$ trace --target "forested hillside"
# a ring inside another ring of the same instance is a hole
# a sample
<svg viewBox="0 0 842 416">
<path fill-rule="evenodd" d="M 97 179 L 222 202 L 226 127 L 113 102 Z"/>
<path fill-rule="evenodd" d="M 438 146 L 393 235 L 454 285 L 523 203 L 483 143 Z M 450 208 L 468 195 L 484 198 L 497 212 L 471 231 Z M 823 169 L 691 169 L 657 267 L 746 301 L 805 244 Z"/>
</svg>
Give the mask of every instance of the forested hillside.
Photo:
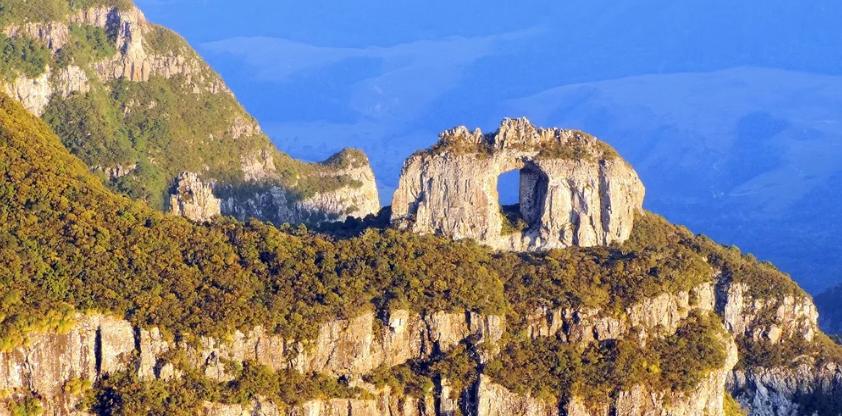
<svg viewBox="0 0 842 416">
<path fill-rule="evenodd" d="M 224 219 L 202 226 L 152 210 L 145 203 L 113 194 L 76 158 L 70 155 L 48 127 L 7 96 L 0 98 L 0 297 L 2 351 L 11 351 L 26 345 L 32 334 L 68 331 L 82 312 L 96 311 L 126 319 L 141 328 L 157 327 L 170 339 L 188 340 L 201 335 L 224 339 L 237 329 L 245 331 L 258 325 L 292 340 L 315 337 L 321 322 L 354 317 L 372 309 L 378 315 L 401 309 L 422 313 L 463 311 L 506 317 L 506 335 L 500 342 L 502 354 L 484 372 L 512 389 L 546 397 L 548 386 L 597 402 L 636 382 L 678 393 L 698 384 L 712 369 L 724 366 L 721 319 L 694 311 L 674 336 L 647 346 L 630 339 L 606 344 L 571 344 L 559 337 L 533 344 L 525 336 L 529 317 L 538 309 L 590 308 L 621 317 L 627 308 L 663 294 L 687 293 L 726 274 L 728 284 L 746 285 L 745 296 L 756 299 L 799 298 L 805 295 L 788 277 L 773 268 L 647 213 L 638 218 L 632 238 L 622 246 L 555 250 L 544 253 L 496 253 L 477 244 L 372 227 L 354 236 L 341 238 L 297 228 L 277 228 L 254 220 L 246 224 Z M 295 376 L 247 366 L 238 371 L 238 383 L 220 385 L 188 377 L 175 385 L 141 382 L 128 375 L 103 379 L 91 392 L 101 405 L 123 395 L 118 404 L 149 409 L 193 409 L 204 400 L 242 401 L 259 395 L 294 400 L 271 387 L 275 382 L 287 387 Z M 411 393 L 445 374 L 466 387 L 482 373 L 469 342 L 464 348 L 365 376 L 377 385 L 397 385 Z M 736 334 L 742 360 L 745 366 L 777 366 L 806 353 L 824 361 L 838 350 L 820 336 L 816 341 L 785 342 L 760 348 L 752 338 Z M 312 397 L 357 396 L 361 393 L 328 377 L 310 388 Z M 551 364 L 541 373 L 505 371 L 508 367 L 548 360 L 573 360 Z M 618 368 L 617 354 L 631 361 Z M 529 382 L 538 373 L 544 382 Z"/>
</svg>

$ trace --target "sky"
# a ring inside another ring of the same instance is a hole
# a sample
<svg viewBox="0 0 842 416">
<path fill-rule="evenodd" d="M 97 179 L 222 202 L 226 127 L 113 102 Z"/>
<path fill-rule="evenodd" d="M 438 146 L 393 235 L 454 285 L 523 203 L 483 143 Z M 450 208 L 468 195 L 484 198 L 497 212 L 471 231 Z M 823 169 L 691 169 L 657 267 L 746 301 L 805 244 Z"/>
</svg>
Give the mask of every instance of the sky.
<svg viewBox="0 0 842 416">
<path fill-rule="evenodd" d="M 778 265 L 814 294 L 842 280 L 842 70 L 842 31 L 837 30 L 842 4 L 836 0 L 796 1 L 653 0 L 531 1 L 310 1 L 137 0 L 147 17 L 180 33 L 216 69 L 280 149 L 305 160 L 323 160 L 346 145 L 361 148 L 370 156 L 383 204 L 388 206 L 403 162 L 410 153 L 435 143 L 438 132 L 461 124 L 493 132 L 503 117 L 526 116 L 538 125 L 586 129 L 614 146 L 638 171 L 647 189 L 646 208 L 727 244 L 734 244 Z M 515 198 L 514 180 L 503 180 L 501 198 Z"/>
</svg>

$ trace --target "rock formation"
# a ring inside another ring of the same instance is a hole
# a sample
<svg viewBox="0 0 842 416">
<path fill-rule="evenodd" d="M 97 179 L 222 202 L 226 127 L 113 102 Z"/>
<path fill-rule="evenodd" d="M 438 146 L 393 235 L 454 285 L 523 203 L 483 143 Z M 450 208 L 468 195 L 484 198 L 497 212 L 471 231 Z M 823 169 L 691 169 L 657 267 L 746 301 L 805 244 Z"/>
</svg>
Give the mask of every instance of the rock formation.
<svg viewBox="0 0 842 416">
<path fill-rule="evenodd" d="M 173 351 L 181 351 L 188 362 L 212 380 L 223 381 L 231 380 L 225 363 L 252 361 L 276 370 L 292 368 L 300 372 L 314 372 L 347 378 L 365 389 L 373 398 L 314 400 L 286 410 L 279 404 L 257 400 L 249 405 L 208 403 L 204 410 L 206 415 L 259 414 L 372 416 L 386 414 L 411 415 L 446 415 L 457 409 L 481 416 L 504 415 L 559 415 L 559 407 L 539 399 L 512 392 L 483 375 L 476 385 L 456 394 L 465 400 L 450 400 L 447 380 L 439 380 L 437 390 L 427 397 L 405 397 L 361 383 L 360 377 L 380 367 L 392 367 L 442 351 L 446 352 L 466 341 L 493 355 L 508 330 L 504 317 L 467 312 L 418 314 L 405 310 L 395 310 L 382 320 L 369 311 L 350 319 L 326 322 L 320 325 L 317 336 L 309 341 L 290 340 L 257 327 L 245 333 L 237 331 L 225 340 L 202 337 L 198 343 L 180 342 L 165 338 L 157 328 L 137 328 L 123 320 L 101 315 L 80 315 L 72 329 L 65 333 L 32 334 L 29 344 L 0 354 L 0 389 L 11 393 L 24 392 L 36 393 L 50 414 L 69 414 L 80 398 L 69 396 L 63 387 L 71 380 L 95 381 L 106 374 L 126 370 L 135 371 L 141 380 L 178 378 L 178 372 L 169 361 Z M 727 340 L 727 361 L 690 392 L 650 391 L 640 385 L 623 391 L 610 403 L 602 403 L 599 412 L 573 398 L 560 402 L 567 415 L 607 414 L 611 408 L 629 415 L 720 415 L 726 378 L 736 361 L 736 350 L 733 341 Z M 711 311 L 715 306 L 712 283 L 705 283 L 689 291 L 666 294 L 631 305 L 620 315 L 618 327 L 634 329 L 635 333 L 653 337 L 669 336 L 679 323 L 693 311 Z M 610 321 L 616 312 L 583 309 L 571 310 L 571 316 L 581 317 L 557 326 L 565 342 L 580 343 L 628 337 L 626 330 L 603 331 L 598 323 Z M 534 316 L 530 332 L 533 338 L 557 335 L 548 329 L 537 330 Z"/>
<path fill-rule="evenodd" d="M 392 205 L 392 220 L 395 225 L 417 232 L 438 234 L 458 239 L 471 238 L 497 249 L 522 251 L 577 246 L 605 245 L 626 240 L 631 231 L 635 213 L 642 208 L 644 188 L 635 171 L 607 145 L 586 133 L 570 130 L 536 128 L 525 119 L 505 119 L 496 133 L 484 134 L 478 130 L 471 132 L 462 126 L 442 133 L 439 143 L 429 150 L 414 154 L 405 162 Z M 519 205 L 513 212 L 506 214 L 500 204 L 497 189 L 498 175 L 513 170 L 520 170 Z"/>
<path fill-rule="evenodd" d="M 247 173 L 248 185 L 252 190 L 245 193 L 237 190 L 237 186 L 219 187 L 216 192 L 221 201 L 221 213 L 244 220 L 254 217 L 277 224 L 290 223 L 316 224 L 328 221 L 342 221 L 348 217 L 363 218 L 380 210 L 380 204 L 373 170 L 365 154 L 354 149 L 345 149 L 322 163 L 314 165 L 317 171 L 312 180 L 325 183 L 342 183 L 343 185 L 316 192 L 302 192 L 282 186 L 272 180 L 278 176 L 277 170 L 271 157 L 264 155 L 243 161 L 243 171 Z"/>
<path fill-rule="evenodd" d="M 203 183 L 194 172 L 185 172 L 178 176 L 174 190 L 170 197 L 170 206 L 171 212 L 197 222 L 204 222 L 208 221 L 221 213 L 220 202 L 213 194 L 212 185 Z"/>
</svg>

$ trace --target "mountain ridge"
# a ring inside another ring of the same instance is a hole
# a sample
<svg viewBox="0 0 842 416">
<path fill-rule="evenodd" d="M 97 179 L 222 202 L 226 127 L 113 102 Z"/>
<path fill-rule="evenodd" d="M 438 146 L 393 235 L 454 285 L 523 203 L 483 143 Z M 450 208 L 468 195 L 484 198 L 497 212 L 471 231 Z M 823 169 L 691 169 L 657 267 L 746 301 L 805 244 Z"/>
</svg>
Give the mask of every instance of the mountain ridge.
<svg viewBox="0 0 842 416">
<path fill-rule="evenodd" d="M 248 115 L 221 79 L 179 35 L 147 22 L 141 11 L 128 1 L 67 2 L 58 0 L 40 0 L 36 3 L 12 1 L 1 19 L 4 47 L 19 52 L 19 59 L 3 67 L 4 89 L 51 125 L 68 148 L 117 191 L 145 200 L 159 209 L 169 209 L 170 194 L 177 176 L 189 170 L 226 195 L 220 207 L 223 213 L 244 219 L 254 216 L 281 224 L 344 219 L 346 215 L 362 217 L 380 210 L 376 188 L 367 158 L 360 152 L 343 151 L 321 163 L 302 163 L 275 149 L 252 116 Z M 340 170 L 329 161 L 352 154 L 361 166 L 358 170 Z M 258 189 L 259 193 L 247 194 L 239 189 Z"/>
<path fill-rule="evenodd" d="M 9 98 L 0 97 L 0 211 L 2 323 L 0 327 L 0 386 L 6 411 L 46 409 L 51 414 L 110 412 L 226 415 L 247 412 L 331 414 L 341 408 L 356 416 L 383 414 L 383 405 L 410 415 L 464 411 L 489 415 L 535 408 L 536 414 L 556 414 L 554 402 L 576 416 L 620 409 L 687 414 L 725 414 L 726 390 L 757 415 L 788 408 L 791 413 L 831 406 L 842 384 L 842 350 L 816 328 L 816 314 L 809 297 L 784 274 L 732 249 L 726 249 L 648 213 L 638 216 L 631 238 L 619 247 L 570 248 L 542 253 L 496 253 L 475 243 L 372 228 L 355 237 L 335 239 L 303 230 L 279 229 L 254 221 L 244 224 L 224 219 L 201 225 L 153 211 L 144 204 L 112 193 L 64 148 L 48 127 Z M 496 370 L 524 358 L 574 360 L 550 362 L 543 376 L 563 390 L 557 399 L 526 383 L 522 374 Z M 296 385 L 309 388 L 305 395 L 282 390 Z M 616 357 L 628 357 L 630 368 L 617 364 Z M 700 335 L 672 337 L 675 332 Z"/>
</svg>

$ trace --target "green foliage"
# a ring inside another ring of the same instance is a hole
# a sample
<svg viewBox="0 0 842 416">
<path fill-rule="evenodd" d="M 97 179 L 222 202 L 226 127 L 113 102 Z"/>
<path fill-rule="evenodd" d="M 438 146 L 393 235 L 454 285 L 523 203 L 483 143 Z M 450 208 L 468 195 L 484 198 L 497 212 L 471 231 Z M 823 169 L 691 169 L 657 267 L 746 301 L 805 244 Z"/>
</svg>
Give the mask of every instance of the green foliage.
<svg viewBox="0 0 842 416">
<path fill-rule="evenodd" d="M 57 67 L 65 67 L 72 64 L 84 68 L 93 63 L 110 57 L 117 53 L 117 51 L 113 41 L 109 38 L 104 29 L 95 26 L 81 25 L 71 25 L 69 30 L 70 34 L 70 41 L 58 51 L 55 58 Z"/>
<path fill-rule="evenodd" d="M 526 151 L 538 151 L 537 158 L 550 159 L 583 160 L 591 161 L 602 160 L 609 160 L 619 158 L 618 153 L 609 145 L 584 132 L 576 130 L 569 132 L 569 137 L 558 136 L 553 140 L 544 141 L 537 145 L 537 149 L 535 143 L 506 143 L 506 149 Z M 428 151 L 434 154 L 446 152 L 454 153 L 458 155 L 471 154 L 481 157 L 489 157 L 496 151 L 495 144 L 487 134 L 479 143 L 471 136 L 453 136 L 449 135 L 444 137 Z"/>
<path fill-rule="evenodd" d="M 417 311 L 472 311 L 490 314 L 509 314 L 514 327 L 538 306 L 593 306 L 615 311 L 643 297 L 690 288 L 713 277 L 701 258 L 681 246 L 646 246 L 637 251 L 615 248 L 554 250 L 546 253 L 495 253 L 470 241 L 459 242 L 393 230 L 368 230 L 355 237 L 336 240 L 326 236 L 288 228 L 280 229 L 258 222 L 242 224 L 225 219 L 211 225 L 194 225 L 182 219 L 160 215 L 139 204 L 110 194 L 84 166 L 65 152 L 47 127 L 4 98 L 2 118 L 0 213 L 2 252 L 0 297 L 17 292 L 21 301 L 6 309 L 0 329 L 5 337 L 29 327 L 48 311 L 69 305 L 78 310 L 94 308 L 124 316 L 140 326 L 155 325 L 170 333 L 223 336 L 238 328 L 250 328 L 258 323 L 292 338 L 311 338 L 320 322 L 339 317 L 352 317 L 364 310 L 406 308 Z"/>
<path fill-rule="evenodd" d="M 725 416 L 747 416 L 747 413 L 742 407 L 730 394 L 726 393 L 724 397 L 724 401 L 723 408 Z"/>
<path fill-rule="evenodd" d="M 523 218 L 520 212 L 520 208 L 519 204 L 501 206 L 500 212 L 502 225 L 501 230 L 501 235 L 507 235 L 522 232 L 528 228 L 528 225 Z"/>
<path fill-rule="evenodd" d="M 623 389 L 627 389 L 635 385 L 643 385 L 654 391 L 666 391 L 687 392 L 694 388 L 710 371 L 722 367 L 726 357 L 724 341 L 726 337 L 717 317 L 713 315 L 693 315 L 682 323 L 675 334 L 663 339 L 657 339 L 644 346 L 631 337 L 627 339 L 582 345 L 568 343 L 555 338 L 522 339 L 509 343 L 497 358 L 490 362 L 484 371 L 496 381 L 512 391 L 529 394 L 540 399 L 550 402 L 565 398 L 580 397 L 591 403 L 603 402 L 610 396 Z"/>
<path fill-rule="evenodd" d="M 33 397 L 28 397 L 20 401 L 11 405 L 9 409 L 12 416 L 41 416 L 44 412 L 43 408 L 40 401 Z"/>
<path fill-rule="evenodd" d="M 46 108 L 43 118 L 61 138 L 65 147 L 90 166 L 110 167 L 116 164 L 129 164 L 135 157 L 132 142 L 124 130 L 120 115 L 110 103 L 110 98 L 97 89 L 85 94 L 76 93 L 65 99 L 54 97 Z"/>
<path fill-rule="evenodd" d="M 28 38 L 14 37 L 9 37 L 0 33 L 0 70 L 0 74 L 7 81 L 12 81 L 19 76 L 23 75 L 32 78 L 36 77 L 42 74 L 45 70 L 50 58 L 50 52 L 43 46 L 37 42 Z"/>
<path fill-rule="evenodd" d="M 842 346 L 823 333 L 818 333 L 814 341 L 807 341 L 803 337 L 797 336 L 786 338 L 775 344 L 762 341 L 755 341 L 745 336 L 738 336 L 736 340 L 739 348 L 740 358 L 738 366 L 742 368 L 753 367 L 773 368 L 778 367 L 794 367 L 803 362 L 816 361 L 819 366 L 832 362 L 837 363 L 842 362 Z"/>
<path fill-rule="evenodd" d="M 363 392 L 337 379 L 320 374 L 301 374 L 294 370 L 272 371 L 266 367 L 247 360 L 229 382 L 215 382 L 196 372 L 186 369 L 182 376 L 173 380 L 139 380 L 135 372 L 130 371 L 107 375 L 96 384 L 97 395 L 91 407 L 99 415 L 199 415 L 204 402 L 247 405 L 257 398 L 268 400 L 278 405 L 294 406 L 313 399 L 340 398 L 357 398 Z"/>
<path fill-rule="evenodd" d="M 242 369 L 233 381 L 222 385 L 220 396 L 225 403 L 232 403 L 247 404 L 257 397 L 261 397 L 276 403 L 281 403 L 292 406 L 299 405 L 308 400 L 332 398 L 355 398 L 362 394 L 361 389 L 349 387 L 345 382 L 338 379 L 315 373 L 309 374 L 302 374 L 294 370 L 287 370 L 274 372 L 267 367 L 248 361 L 243 364 Z"/>
<path fill-rule="evenodd" d="M 657 215 L 649 213 L 636 218 L 632 237 L 623 246 L 635 250 L 648 246 L 681 245 L 704 257 L 712 266 L 722 272 L 723 277 L 737 283 L 745 283 L 748 288 L 747 295 L 754 298 L 763 299 L 788 295 L 799 297 L 806 296 L 805 292 L 787 275 L 775 268 L 771 263 L 758 261 L 753 255 L 741 253 L 739 249 L 733 246 L 726 248 L 702 235 L 694 235 L 685 228 L 672 225 Z"/>
<path fill-rule="evenodd" d="M 404 364 L 392 367 L 382 366 L 367 374 L 363 379 L 379 388 L 386 386 L 390 387 L 392 391 L 402 396 L 419 398 L 432 393 L 436 383 L 445 379 L 454 397 L 450 397 L 455 400 L 461 392 L 478 381 L 481 367 L 474 345 L 468 340 L 461 343 L 446 353 L 435 351 L 429 358 L 412 360 Z"/>
<path fill-rule="evenodd" d="M 162 53 L 188 53 L 193 54 L 185 40 L 174 31 L 158 26 L 154 26 L 150 32 L 145 35 L 146 43 L 150 50 L 150 51 Z"/>
<path fill-rule="evenodd" d="M 115 7 L 121 10 L 126 10 L 132 6 L 131 0 L 4 0 L 0 6 L 0 27 L 5 27 L 10 24 L 17 24 L 33 22 L 44 22 L 64 19 L 73 11 L 100 6 Z"/>
<path fill-rule="evenodd" d="M 70 11 L 69 2 L 66 0 L 4 0 L 0 7 L 0 27 L 4 27 L 12 23 L 40 22 L 58 20 L 66 16 Z"/>
</svg>

